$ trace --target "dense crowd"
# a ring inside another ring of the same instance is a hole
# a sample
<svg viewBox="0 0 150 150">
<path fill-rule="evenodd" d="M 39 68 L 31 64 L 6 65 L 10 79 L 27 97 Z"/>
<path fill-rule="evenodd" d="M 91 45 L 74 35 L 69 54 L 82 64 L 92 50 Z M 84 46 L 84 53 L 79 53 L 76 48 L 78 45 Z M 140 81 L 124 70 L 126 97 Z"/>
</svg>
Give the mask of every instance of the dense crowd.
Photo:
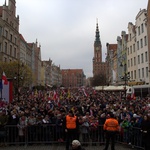
<svg viewBox="0 0 150 150">
<path fill-rule="evenodd" d="M 59 133 L 56 140 L 61 142 L 64 140 L 63 131 L 63 118 L 65 117 L 69 110 L 72 110 L 74 114 L 78 117 L 80 125 L 80 134 L 82 134 L 83 141 L 88 142 L 89 132 L 93 134 L 90 135 L 90 136 L 93 141 L 96 141 L 98 135 L 93 133 L 96 132 L 99 126 L 103 126 L 104 122 L 109 117 L 110 111 L 114 114 L 118 121 L 120 125 L 120 134 L 123 134 L 123 142 L 130 144 L 132 141 L 129 136 L 131 127 L 135 127 L 139 128 L 144 131 L 143 126 L 145 127 L 144 120 L 150 120 L 150 99 L 149 97 L 133 100 L 125 100 L 120 97 L 120 92 L 96 91 L 91 88 L 85 88 L 76 89 L 60 89 L 54 90 L 36 91 L 38 90 L 31 91 L 27 91 L 23 93 L 18 97 L 14 98 L 14 99 L 11 103 L 7 103 L 1 100 L 0 103 L 0 134 L 6 125 L 16 125 L 18 129 L 18 136 L 24 136 L 23 129 L 27 126 L 50 124 L 56 125 L 56 134 Z M 104 136 L 100 137 L 104 139 Z M 91 136 L 94 135 L 94 137 Z"/>
</svg>

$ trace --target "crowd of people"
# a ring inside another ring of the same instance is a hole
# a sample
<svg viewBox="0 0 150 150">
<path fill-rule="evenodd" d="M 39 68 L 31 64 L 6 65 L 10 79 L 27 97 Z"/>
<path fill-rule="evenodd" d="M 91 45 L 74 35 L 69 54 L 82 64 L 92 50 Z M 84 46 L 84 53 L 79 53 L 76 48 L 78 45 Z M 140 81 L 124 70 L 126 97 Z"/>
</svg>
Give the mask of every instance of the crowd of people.
<svg viewBox="0 0 150 150">
<path fill-rule="evenodd" d="M 150 129 L 147 128 L 150 124 L 150 98 L 148 97 L 143 98 L 139 99 L 129 100 L 125 100 L 120 97 L 120 92 L 95 91 L 94 89 L 90 88 L 71 88 L 67 89 L 48 90 L 40 91 L 35 90 L 33 91 L 27 91 L 23 93 L 19 96 L 19 99 L 14 97 L 14 99 L 11 103 L 7 103 L 1 100 L 0 103 L 0 137 L 3 133 L 4 127 L 7 125 L 16 125 L 20 137 L 24 137 L 24 128 L 29 126 L 30 132 L 34 131 L 32 127 L 35 125 L 39 125 L 52 124 L 56 126 L 56 139 L 58 142 L 62 142 L 70 137 L 65 136 L 66 130 L 64 120 L 68 113 L 68 112 L 72 112 L 77 117 L 79 124 L 79 129 L 77 133 L 82 136 L 82 141 L 86 147 L 90 139 L 92 140 L 93 144 L 98 141 L 98 137 L 99 139 L 104 142 L 104 130 L 99 136 L 98 133 L 99 127 L 104 125 L 106 119 L 110 117 L 110 113 L 113 113 L 119 124 L 119 134 L 122 135 L 122 142 L 130 144 L 133 142 L 130 134 L 132 127 L 140 128 L 143 134 L 143 138 L 147 139 L 147 136 L 150 136 Z M 80 139 L 79 135 L 76 139 Z"/>
</svg>

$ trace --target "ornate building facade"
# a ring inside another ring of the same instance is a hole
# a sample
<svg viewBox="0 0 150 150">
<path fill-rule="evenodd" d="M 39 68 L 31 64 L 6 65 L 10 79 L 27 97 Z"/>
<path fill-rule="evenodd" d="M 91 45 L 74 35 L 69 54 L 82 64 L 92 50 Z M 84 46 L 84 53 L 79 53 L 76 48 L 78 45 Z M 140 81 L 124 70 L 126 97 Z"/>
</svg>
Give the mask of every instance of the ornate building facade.
<svg viewBox="0 0 150 150">
<path fill-rule="evenodd" d="M 0 6 L 0 61 L 5 62 L 10 62 L 18 59 L 20 50 L 19 45 L 20 38 L 19 31 L 19 16 L 16 17 L 16 1 L 14 0 L 9 0 L 9 2 L 7 6 L 6 4 L 6 0 L 5 3 L 3 6 Z"/>
</svg>

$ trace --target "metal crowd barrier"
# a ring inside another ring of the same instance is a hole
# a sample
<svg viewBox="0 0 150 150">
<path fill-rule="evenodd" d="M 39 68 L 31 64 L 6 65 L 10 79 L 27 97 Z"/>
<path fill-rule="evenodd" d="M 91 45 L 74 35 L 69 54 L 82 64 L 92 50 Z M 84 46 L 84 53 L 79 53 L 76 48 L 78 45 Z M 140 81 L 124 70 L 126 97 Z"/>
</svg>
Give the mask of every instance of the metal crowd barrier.
<svg viewBox="0 0 150 150">
<path fill-rule="evenodd" d="M 58 128 L 55 124 L 53 125 L 36 125 L 24 127 L 19 126 L 15 126 L 9 125 L 5 126 L 3 133 L 0 130 L 0 143 L 4 143 L 6 145 L 17 145 L 15 144 L 23 145 L 42 144 L 47 144 L 64 143 L 65 141 L 65 134 L 62 128 L 60 127 Z M 125 130 L 127 131 L 117 133 L 116 140 L 117 143 L 119 143 L 131 146 L 137 148 L 143 149 L 144 145 L 143 147 L 142 135 L 140 131 L 140 128 L 131 128 L 129 129 Z M 105 143 L 105 133 L 103 129 L 103 126 L 99 126 L 96 128 L 89 128 L 88 133 L 82 133 L 82 128 L 80 128 L 79 139 L 83 145 L 101 145 Z"/>
</svg>

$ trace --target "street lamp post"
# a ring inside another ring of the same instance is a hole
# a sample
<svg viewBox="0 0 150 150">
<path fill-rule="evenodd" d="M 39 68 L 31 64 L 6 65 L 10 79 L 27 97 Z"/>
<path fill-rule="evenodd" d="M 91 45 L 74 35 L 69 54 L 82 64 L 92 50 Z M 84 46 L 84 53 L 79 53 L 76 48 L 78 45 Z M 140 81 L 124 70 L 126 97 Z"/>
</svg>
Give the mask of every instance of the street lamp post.
<svg viewBox="0 0 150 150">
<path fill-rule="evenodd" d="M 15 77 L 14 78 L 17 82 L 17 99 L 19 102 L 20 98 L 20 88 L 19 90 L 20 86 L 20 79 L 23 80 L 23 78 L 20 74 L 20 62 L 18 62 L 17 67 L 17 72 Z M 21 67 L 23 67 L 23 64 L 21 64 Z"/>
<path fill-rule="evenodd" d="M 125 98 L 124 98 L 126 102 L 126 91 L 127 81 L 130 79 L 129 72 L 127 72 L 127 67 L 126 62 L 123 66 L 122 61 L 120 65 L 122 67 L 124 67 L 124 76 L 120 76 L 122 77 L 120 78 L 124 80 L 125 87 L 124 88 L 124 94 Z"/>
</svg>

